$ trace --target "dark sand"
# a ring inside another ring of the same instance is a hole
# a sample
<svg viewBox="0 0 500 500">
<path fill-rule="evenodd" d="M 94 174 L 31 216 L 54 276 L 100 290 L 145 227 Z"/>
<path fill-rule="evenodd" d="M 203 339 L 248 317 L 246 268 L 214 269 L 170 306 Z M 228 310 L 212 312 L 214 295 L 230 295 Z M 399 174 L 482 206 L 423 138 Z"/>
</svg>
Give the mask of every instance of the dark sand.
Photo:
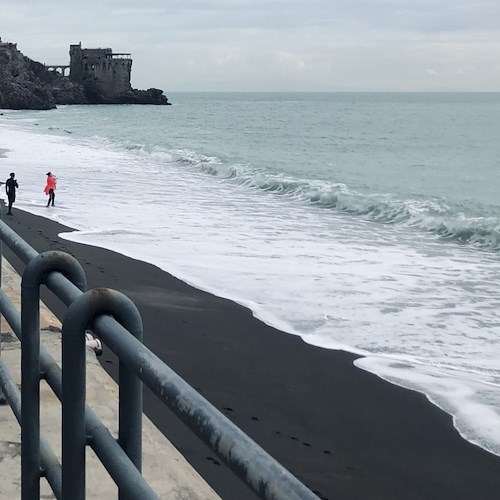
<svg viewBox="0 0 500 500">
<path fill-rule="evenodd" d="M 38 251 L 61 250 L 74 255 L 84 267 L 90 288 L 106 286 L 124 292 L 136 303 L 144 319 L 145 344 L 273 456 L 320 496 L 329 499 L 444 499 L 500 499 L 500 459 L 463 440 L 454 428 L 450 417 L 433 405 L 422 395 L 392 385 L 353 366 L 354 356 L 348 353 L 317 348 L 306 344 L 300 338 L 281 332 L 258 321 L 243 307 L 195 289 L 155 267 L 106 250 L 68 242 L 56 236 L 67 228 L 50 221 L 14 209 L 15 216 L 3 219 Z M 145 399 L 146 413 L 224 499 L 237 500 L 256 497 L 222 465 L 218 464 L 213 454 L 172 415 L 148 395 Z M 103 366 L 115 376 L 116 363 L 106 348 L 102 360 Z M 45 299 L 61 319 L 65 308 L 54 296 Z M 23 267 L 6 248 L 6 255 L 19 271 Z"/>
</svg>

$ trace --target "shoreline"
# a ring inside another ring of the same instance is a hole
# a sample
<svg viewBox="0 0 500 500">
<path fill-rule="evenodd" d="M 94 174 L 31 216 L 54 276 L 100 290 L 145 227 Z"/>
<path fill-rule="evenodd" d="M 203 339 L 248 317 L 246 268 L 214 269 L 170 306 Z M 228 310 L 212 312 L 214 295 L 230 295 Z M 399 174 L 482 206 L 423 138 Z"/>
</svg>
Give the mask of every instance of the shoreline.
<svg viewBox="0 0 500 500">
<path fill-rule="evenodd" d="M 105 286 L 122 291 L 135 302 L 143 317 L 145 344 L 239 427 L 322 498 L 384 499 L 391 498 L 494 499 L 500 489 L 500 458 L 464 440 L 453 426 L 451 417 L 428 401 L 424 395 L 391 384 L 353 365 L 356 354 L 319 348 L 306 343 L 300 337 L 282 332 L 259 321 L 245 307 L 192 287 L 154 266 L 111 251 L 61 239 L 56 235 L 70 228 L 14 208 L 14 217 L 3 220 L 38 251 L 55 250 L 67 251 L 78 259 L 84 268 L 90 288 Z M 146 390 L 144 411 L 222 498 L 256 498 L 216 457 Z M 117 363 L 112 354 L 106 348 L 100 363 L 116 379 Z M 62 320 L 66 308 L 50 294 L 44 294 L 43 299 Z M 24 267 L 4 245 L 6 255 L 19 273 Z"/>
</svg>

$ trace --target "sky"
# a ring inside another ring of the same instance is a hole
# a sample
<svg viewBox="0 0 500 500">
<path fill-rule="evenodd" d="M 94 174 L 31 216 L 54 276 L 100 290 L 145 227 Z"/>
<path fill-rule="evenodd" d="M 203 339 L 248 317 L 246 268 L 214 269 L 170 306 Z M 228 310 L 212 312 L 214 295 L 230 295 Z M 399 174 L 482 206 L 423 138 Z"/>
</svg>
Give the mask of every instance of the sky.
<svg viewBox="0 0 500 500">
<path fill-rule="evenodd" d="M 132 87 L 141 89 L 156 87 L 168 92 L 191 91 L 482 91 L 491 92 L 500 91 L 500 0 L 133 0 L 87 0 L 80 2 L 53 0 L 0 0 L 0 36 L 4 41 L 17 42 L 19 50 L 32 59 L 47 64 L 69 64 L 69 45 L 81 42 L 83 48 L 110 47 L 116 52 L 131 52 L 133 60 Z"/>
</svg>

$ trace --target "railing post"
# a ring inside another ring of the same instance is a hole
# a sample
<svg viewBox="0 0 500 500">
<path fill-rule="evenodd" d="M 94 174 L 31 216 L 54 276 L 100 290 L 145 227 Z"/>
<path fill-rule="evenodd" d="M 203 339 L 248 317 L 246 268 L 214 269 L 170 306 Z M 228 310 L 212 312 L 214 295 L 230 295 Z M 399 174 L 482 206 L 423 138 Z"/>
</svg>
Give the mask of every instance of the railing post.
<svg viewBox="0 0 500 500">
<path fill-rule="evenodd" d="M 63 323 L 62 331 L 63 343 L 63 466 L 63 490 L 64 498 L 78 498 L 71 482 L 65 490 L 65 474 L 72 474 L 77 465 L 78 458 L 74 453 L 74 447 L 81 447 L 81 441 L 74 431 L 76 418 L 78 428 L 84 424 L 84 392 L 82 397 L 80 389 L 85 382 L 85 330 L 91 327 L 95 318 L 104 315 L 112 316 L 137 339 L 142 343 L 142 320 L 134 303 L 120 292 L 108 289 L 94 289 L 88 291 L 72 302 L 67 311 Z M 129 367 L 120 361 L 119 384 L 119 431 L 118 442 L 137 469 L 141 472 L 142 462 L 142 382 Z M 120 498 L 125 498 L 121 491 Z"/>
<path fill-rule="evenodd" d="M 45 283 L 47 276 L 52 272 L 60 272 L 83 291 L 86 287 L 86 279 L 83 269 L 76 259 L 70 255 L 62 252 L 50 251 L 39 255 L 29 262 L 22 276 L 21 285 L 21 381 L 22 388 L 21 411 L 21 490 L 22 500 L 31 500 L 38 499 L 40 495 L 40 385 L 40 286 Z"/>
</svg>

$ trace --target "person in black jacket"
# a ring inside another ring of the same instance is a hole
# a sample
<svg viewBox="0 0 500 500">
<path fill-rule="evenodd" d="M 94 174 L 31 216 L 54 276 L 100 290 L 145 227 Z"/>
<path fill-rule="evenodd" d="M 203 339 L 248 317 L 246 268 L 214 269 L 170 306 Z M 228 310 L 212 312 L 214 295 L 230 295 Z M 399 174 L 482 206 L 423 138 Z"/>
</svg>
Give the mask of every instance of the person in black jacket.
<svg viewBox="0 0 500 500">
<path fill-rule="evenodd" d="M 15 173 L 11 173 L 5 184 L 6 192 L 8 199 L 8 210 L 7 215 L 13 215 L 11 210 L 16 198 L 16 190 L 19 186 L 17 181 L 15 178 Z"/>
</svg>

